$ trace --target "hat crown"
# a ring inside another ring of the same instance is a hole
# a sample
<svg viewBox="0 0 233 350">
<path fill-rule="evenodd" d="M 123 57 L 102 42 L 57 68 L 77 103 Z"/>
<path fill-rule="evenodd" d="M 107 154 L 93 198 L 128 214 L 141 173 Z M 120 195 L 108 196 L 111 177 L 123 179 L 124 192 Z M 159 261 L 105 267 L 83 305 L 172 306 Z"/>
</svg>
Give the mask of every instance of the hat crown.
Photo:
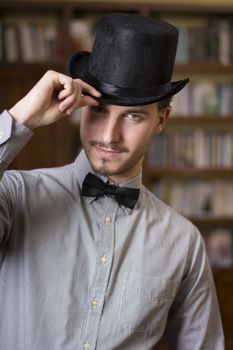
<svg viewBox="0 0 233 350">
<path fill-rule="evenodd" d="M 131 88 L 135 87 L 148 88 L 159 86 L 167 83 L 171 80 L 175 58 L 178 38 L 178 32 L 176 28 L 168 23 L 151 18 L 146 16 L 115 13 L 103 16 L 97 28 L 96 35 L 88 70 L 90 74 L 97 79 L 109 84 L 126 88 Z"/>
<path fill-rule="evenodd" d="M 172 96 L 181 90 L 187 83 L 190 79 L 185 79 L 173 82 L 171 81 L 175 59 L 178 37 L 178 31 L 173 25 L 150 17 L 133 14 L 117 13 L 112 13 L 102 17 L 97 27 L 95 39 L 92 52 L 77 52 L 72 55 L 69 62 L 69 73 L 74 78 L 79 78 L 91 85 L 101 92 L 101 97 L 97 99 L 103 103 L 126 106 L 141 105 L 153 103 Z"/>
</svg>

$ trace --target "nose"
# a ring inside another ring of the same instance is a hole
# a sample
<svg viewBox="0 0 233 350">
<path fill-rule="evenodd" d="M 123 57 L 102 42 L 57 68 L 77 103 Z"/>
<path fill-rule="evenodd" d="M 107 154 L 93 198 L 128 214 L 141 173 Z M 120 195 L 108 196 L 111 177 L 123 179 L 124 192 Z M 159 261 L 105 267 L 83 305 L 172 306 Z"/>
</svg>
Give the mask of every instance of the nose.
<svg viewBox="0 0 233 350">
<path fill-rule="evenodd" d="M 114 115 L 109 115 L 104 125 L 103 132 L 103 142 L 106 144 L 111 144 L 119 142 L 121 138 L 121 127 L 120 122 L 116 116 Z"/>
</svg>

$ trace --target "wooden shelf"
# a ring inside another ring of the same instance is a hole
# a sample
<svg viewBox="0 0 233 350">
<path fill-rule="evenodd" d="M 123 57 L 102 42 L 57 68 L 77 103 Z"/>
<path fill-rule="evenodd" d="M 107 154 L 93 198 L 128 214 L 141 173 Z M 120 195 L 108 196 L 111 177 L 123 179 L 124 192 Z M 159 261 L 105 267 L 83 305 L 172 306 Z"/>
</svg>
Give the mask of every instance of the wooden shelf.
<svg viewBox="0 0 233 350">
<path fill-rule="evenodd" d="M 53 8 L 69 6 L 68 7 L 91 10 L 100 9 L 106 10 L 111 9 L 123 9 L 127 10 L 134 9 L 141 9 L 151 13 L 154 12 L 166 12 L 178 14 L 190 14 L 194 15 L 201 14 L 215 14 L 219 15 L 224 14 L 233 14 L 233 6 L 226 4 L 211 4 L 211 7 L 208 3 L 198 4 L 194 5 L 193 3 L 181 3 L 177 1 L 173 1 L 171 0 L 166 2 L 149 0 L 145 1 L 133 0 L 129 0 L 126 2 L 123 0 L 117 0 L 109 2 L 108 0 L 96 1 L 91 0 L 67 1 L 57 0 L 59 1 L 51 0 L 17 0 L 13 1 L 5 0 L 1 0 L 0 6 L 4 8 L 13 8 L 22 7 L 26 8 L 51 7 Z"/>
<path fill-rule="evenodd" d="M 220 279 L 224 278 L 228 278 L 230 277 L 232 284 L 233 282 L 233 267 L 225 268 L 220 268 L 214 267 L 213 270 L 215 279 L 221 278 Z"/>
<path fill-rule="evenodd" d="M 46 62 L 44 63 L 0 63 L 0 73 L 1 79 L 7 78 L 11 79 L 23 77 L 25 78 L 25 75 L 30 75 L 30 77 L 36 76 L 40 75 L 44 73 L 49 69 L 56 70 L 60 72 L 65 72 L 67 66 L 63 63 L 53 62 Z"/>
<path fill-rule="evenodd" d="M 0 4 L 0 8 L 7 9 L 16 8 L 23 9 L 27 8 L 31 9 L 36 8 L 48 8 L 64 9 L 68 10 L 73 11 L 77 9 L 80 11 L 87 11 L 91 12 L 100 11 L 106 12 L 113 11 L 125 11 L 138 12 L 147 15 L 151 9 L 151 5 L 156 11 L 159 7 L 152 5 L 138 2 L 130 1 L 124 2 L 90 1 L 83 0 L 79 1 L 68 1 L 40 0 L 32 0 L 34 1 L 19 0 L 17 1 L 1 0 Z M 163 6 L 164 5 L 160 4 L 159 6 L 162 10 Z"/>
<path fill-rule="evenodd" d="M 189 217 L 189 220 L 193 222 L 198 228 L 206 229 L 210 229 L 210 231 L 213 227 L 217 228 L 218 226 L 226 228 L 233 228 L 233 216 L 231 217 L 205 217 L 201 218 Z"/>
<path fill-rule="evenodd" d="M 190 168 L 160 168 L 156 169 L 148 168 L 148 172 L 149 172 L 151 178 L 169 177 L 176 178 L 188 178 L 209 179 L 221 178 L 228 179 L 233 179 L 233 168 L 210 168 L 206 169 Z"/>
<path fill-rule="evenodd" d="M 220 116 L 214 115 L 212 116 L 188 116 L 180 117 L 178 116 L 170 117 L 168 124 L 168 126 L 184 126 L 182 125 L 189 126 L 199 126 L 204 127 L 202 126 L 225 127 L 223 128 L 233 127 L 233 115 L 225 116 Z"/>
<path fill-rule="evenodd" d="M 195 73 L 201 74 L 202 73 L 206 74 L 211 73 L 215 74 L 217 73 L 222 74 L 226 74 L 228 73 L 232 75 L 233 69 L 233 64 L 227 65 L 222 65 L 214 63 L 210 63 L 206 62 L 207 63 L 195 63 L 181 64 L 177 64 L 175 67 L 175 73 L 183 73 L 187 74 L 187 72 L 192 74 Z"/>
</svg>

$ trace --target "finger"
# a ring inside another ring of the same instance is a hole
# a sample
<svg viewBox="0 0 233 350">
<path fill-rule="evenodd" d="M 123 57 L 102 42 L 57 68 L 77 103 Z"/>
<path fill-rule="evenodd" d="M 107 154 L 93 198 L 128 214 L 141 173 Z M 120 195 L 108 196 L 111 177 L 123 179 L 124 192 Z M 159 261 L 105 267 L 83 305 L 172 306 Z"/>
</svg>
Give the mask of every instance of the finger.
<svg viewBox="0 0 233 350">
<path fill-rule="evenodd" d="M 73 83 L 69 83 L 65 85 L 59 93 L 58 96 L 58 98 L 60 101 L 63 100 L 72 95 L 74 95 L 79 96 L 77 95 L 81 94 L 81 89 L 79 93 L 79 91 L 77 85 L 76 87 Z"/>
<path fill-rule="evenodd" d="M 80 104 L 79 102 L 80 107 L 89 106 L 95 106 L 99 105 L 98 99 L 97 101 L 95 98 L 94 98 L 90 96 L 86 95 L 82 95 L 82 96 L 80 100 Z"/>
<path fill-rule="evenodd" d="M 69 90 L 67 90 L 63 88 L 60 92 L 59 91 L 58 98 L 59 100 L 63 100 L 67 97 L 68 97 L 70 93 Z"/>
<path fill-rule="evenodd" d="M 66 110 L 66 108 L 63 109 L 63 113 L 70 115 L 75 109 L 84 107 L 85 106 L 98 106 L 99 104 L 99 102 L 95 99 L 89 96 L 83 96 L 80 101 L 74 100 L 74 103 L 69 105 L 69 106 Z"/>
<path fill-rule="evenodd" d="M 92 86 L 85 82 L 80 79 L 75 79 L 78 83 L 80 86 L 82 90 L 83 91 L 89 93 L 89 94 L 94 96 L 99 97 L 101 96 L 101 93 L 96 89 Z"/>
<path fill-rule="evenodd" d="M 69 106 L 68 108 L 63 110 L 63 113 L 69 116 L 72 112 L 78 108 L 82 107 L 79 105 L 81 104 L 76 103 L 78 102 L 76 100 L 73 104 L 69 105 Z"/>
<path fill-rule="evenodd" d="M 81 94 L 81 87 L 76 83 L 78 82 L 73 81 L 70 87 L 70 85 L 69 85 L 65 88 L 62 89 L 59 94 L 58 97 L 59 100 L 62 100 L 72 95 L 74 95 L 77 97 L 75 98 L 80 98 Z"/>
<path fill-rule="evenodd" d="M 69 96 L 64 100 L 60 103 L 59 108 L 62 111 L 64 111 L 70 108 L 72 105 L 77 106 L 80 104 L 79 101 L 79 100 L 76 95 L 77 94 L 71 94 L 73 95 Z"/>
<path fill-rule="evenodd" d="M 59 91 L 58 94 L 58 99 L 61 100 L 65 99 L 67 97 L 75 92 L 76 94 L 78 91 L 77 86 L 72 78 L 61 73 L 50 71 L 49 73 L 52 75 L 53 79 L 54 88 Z"/>
</svg>

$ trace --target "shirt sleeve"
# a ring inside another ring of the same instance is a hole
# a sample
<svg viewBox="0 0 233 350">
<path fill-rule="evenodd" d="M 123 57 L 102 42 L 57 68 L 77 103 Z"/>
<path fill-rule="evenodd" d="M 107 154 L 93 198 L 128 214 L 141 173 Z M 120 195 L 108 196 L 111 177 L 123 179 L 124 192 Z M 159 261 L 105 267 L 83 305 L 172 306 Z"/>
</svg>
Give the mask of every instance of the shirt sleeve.
<svg viewBox="0 0 233 350">
<path fill-rule="evenodd" d="M 33 133 L 30 129 L 21 124 L 15 123 L 10 115 L 6 110 L 0 116 L 0 181 L 0 247 L 6 241 L 9 235 L 11 229 L 13 214 L 13 204 L 9 197 L 10 187 L 8 185 L 8 181 L 3 181 L 4 172 L 12 161 L 29 140 Z M 0 251 L 0 261 L 1 257 L 2 251 Z"/>
<path fill-rule="evenodd" d="M 183 279 L 179 288 L 176 299 L 172 307 L 166 332 L 166 336 L 171 350 L 198 350 L 202 349 L 211 350 L 224 350 L 224 339 L 222 325 L 217 298 L 211 270 L 206 253 L 204 242 L 199 232 L 197 232 L 196 241 L 193 245 L 192 250 L 192 257 L 187 270 L 186 274 Z"/>
<path fill-rule="evenodd" d="M 25 126 L 23 124 L 15 123 L 9 113 L 5 110 L 0 116 L 0 178 L 1 178 L 5 170 L 21 150 L 33 135 L 33 132 Z"/>
</svg>

